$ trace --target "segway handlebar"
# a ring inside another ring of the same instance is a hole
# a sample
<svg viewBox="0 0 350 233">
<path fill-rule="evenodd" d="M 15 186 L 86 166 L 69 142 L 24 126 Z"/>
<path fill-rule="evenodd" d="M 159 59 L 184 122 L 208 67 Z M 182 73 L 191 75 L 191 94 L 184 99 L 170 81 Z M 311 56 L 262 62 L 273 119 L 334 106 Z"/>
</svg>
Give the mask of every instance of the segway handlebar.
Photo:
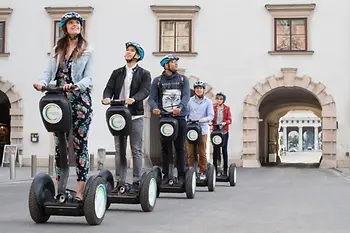
<svg viewBox="0 0 350 233">
<path fill-rule="evenodd" d="M 76 85 L 72 85 L 70 89 L 66 90 L 63 89 L 63 87 L 47 86 L 42 86 L 41 91 L 42 92 L 50 92 L 61 93 L 65 92 L 74 91 L 77 87 Z"/>
<path fill-rule="evenodd" d="M 199 120 L 194 120 L 188 119 L 187 122 L 190 123 L 199 123 Z"/>
<path fill-rule="evenodd" d="M 102 99 L 101 102 L 103 105 L 119 106 L 124 106 L 126 104 L 124 100 L 111 99 L 109 104 L 104 104 Z"/>
</svg>

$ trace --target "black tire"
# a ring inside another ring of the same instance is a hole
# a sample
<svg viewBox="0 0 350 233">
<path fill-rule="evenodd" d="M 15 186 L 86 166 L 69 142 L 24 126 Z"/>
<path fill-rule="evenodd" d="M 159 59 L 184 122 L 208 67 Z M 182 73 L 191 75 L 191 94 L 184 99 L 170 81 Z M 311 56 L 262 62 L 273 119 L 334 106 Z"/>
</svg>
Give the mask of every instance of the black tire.
<svg viewBox="0 0 350 233">
<path fill-rule="evenodd" d="M 108 169 L 104 168 L 99 172 L 99 176 L 103 178 L 105 182 L 107 194 L 111 192 L 113 190 L 114 186 L 114 180 L 113 175 Z M 107 199 L 106 210 L 109 209 L 109 208 L 111 204 L 108 200 L 108 197 Z"/>
<path fill-rule="evenodd" d="M 89 225 L 100 225 L 102 222 L 104 218 L 106 210 L 107 198 L 107 192 L 105 182 L 101 177 L 97 176 L 93 180 L 91 184 L 87 187 L 85 188 L 87 189 L 86 194 L 84 198 L 84 204 L 83 209 L 85 217 L 86 220 Z M 95 200 L 96 195 L 102 195 L 97 199 L 102 202 L 100 203 L 96 203 Z"/>
<path fill-rule="evenodd" d="M 43 205 L 45 201 L 49 201 L 54 199 L 55 193 L 55 187 L 51 177 L 48 174 L 44 173 L 39 173 L 32 182 L 29 193 L 28 203 L 30 216 L 31 216 L 32 220 L 37 223 L 45 223 L 49 220 L 50 216 L 45 214 L 44 206 Z"/>
<path fill-rule="evenodd" d="M 160 195 L 160 188 L 162 180 L 161 170 L 160 167 L 157 166 L 153 166 L 152 171 L 153 172 L 154 172 L 156 178 L 157 184 L 157 199 Z"/>
<path fill-rule="evenodd" d="M 140 189 L 139 200 L 143 211 L 146 212 L 152 212 L 155 206 L 157 197 L 157 189 L 158 191 L 157 184 L 157 180 L 155 174 L 151 171 L 146 174 L 143 179 L 142 182 Z"/>
<path fill-rule="evenodd" d="M 189 167 L 186 172 L 185 179 L 185 185 L 186 197 L 189 199 L 193 199 L 195 197 L 196 189 L 196 175 L 195 171 L 193 167 Z"/>
<path fill-rule="evenodd" d="M 230 186 L 236 186 L 237 180 L 237 169 L 236 164 L 231 164 L 229 168 L 229 180 Z"/>
<path fill-rule="evenodd" d="M 210 164 L 208 164 L 207 169 L 207 179 L 208 191 L 211 192 L 215 191 L 216 181 L 216 173 L 214 165 Z"/>
</svg>

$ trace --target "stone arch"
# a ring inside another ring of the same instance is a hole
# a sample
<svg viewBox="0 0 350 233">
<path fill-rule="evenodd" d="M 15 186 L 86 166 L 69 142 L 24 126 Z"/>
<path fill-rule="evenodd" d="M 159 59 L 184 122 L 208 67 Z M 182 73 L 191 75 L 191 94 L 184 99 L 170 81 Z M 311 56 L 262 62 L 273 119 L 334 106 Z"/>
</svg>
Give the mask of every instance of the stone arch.
<svg viewBox="0 0 350 233">
<path fill-rule="evenodd" d="M 10 123 L 11 127 L 11 131 L 10 136 L 11 144 L 17 145 L 18 151 L 19 161 L 21 165 L 21 160 L 23 153 L 23 111 L 22 98 L 18 91 L 15 87 L 14 84 L 9 81 L 4 79 L 0 76 L 0 91 L 4 92 L 7 96 L 11 105 L 10 113 L 11 121 Z"/>
<path fill-rule="evenodd" d="M 336 167 L 336 132 L 337 128 L 336 113 L 336 105 L 332 95 L 327 94 L 325 85 L 320 82 L 316 83 L 309 77 L 305 75 L 301 77 L 296 76 L 297 68 L 281 68 L 282 76 L 279 77 L 271 76 L 265 79 L 263 83 L 259 83 L 254 86 L 250 95 L 245 98 L 243 110 L 243 153 L 242 158 L 244 167 L 257 167 L 261 166 L 259 161 L 258 154 L 259 136 L 258 138 L 259 110 L 260 104 L 264 98 L 270 94 L 275 89 L 289 87 L 287 88 L 295 87 L 303 89 L 311 93 L 316 97 L 320 104 L 322 109 L 322 130 L 323 134 L 322 143 L 323 147 L 322 156 L 322 161 L 319 167 L 329 168 Z"/>
</svg>

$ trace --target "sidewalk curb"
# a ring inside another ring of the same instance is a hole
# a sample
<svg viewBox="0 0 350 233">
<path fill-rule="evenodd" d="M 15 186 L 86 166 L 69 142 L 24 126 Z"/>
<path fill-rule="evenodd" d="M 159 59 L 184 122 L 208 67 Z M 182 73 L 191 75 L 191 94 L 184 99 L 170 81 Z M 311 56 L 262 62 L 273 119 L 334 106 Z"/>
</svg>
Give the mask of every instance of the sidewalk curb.
<svg viewBox="0 0 350 233">
<path fill-rule="evenodd" d="M 27 182 L 31 181 L 36 177 L 28 177 L 30 178 L 20 179 L 22 178 L 16 179 L 10 179 L 1 181 L 0 179 L 0 185 L 13 183 L 20 182 L 24 183 Z M 89 176 L 98 174 L 97 170 L 95 173 L 89 173 Z M 74 177 L 77 175 L 75 174 L 71 174 L 70 173 L 69 178 Z M 54 175 L 50 177 L 55 181 L 56 180 L 56 176 Z M 44 173 L 49 174 L 46 172 L 38 172 L 37 174 L 42 173 Z"/>
</svg>

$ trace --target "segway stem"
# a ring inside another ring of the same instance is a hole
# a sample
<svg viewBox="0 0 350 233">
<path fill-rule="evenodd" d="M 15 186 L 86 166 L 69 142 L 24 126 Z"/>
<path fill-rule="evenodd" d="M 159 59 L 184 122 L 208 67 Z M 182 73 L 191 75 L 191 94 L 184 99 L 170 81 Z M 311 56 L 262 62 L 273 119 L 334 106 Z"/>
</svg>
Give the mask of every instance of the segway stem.
<svg viewBox="0 0 350 233">
<path fill-rule="evenodd" d="M 68 157 L 67 159 L 68 153 L 67 146 L 66 137 L 65 133 L 61 132 L 57 134 L 59 135 L 58 136 L 60 144 L 60 178 L 58 186 L 58 194 L 65 194 L 67 183 L 69 175 L 69 170 Z"/>
<path fill-rule="evenodd" d="M 126 165 L 126 152 L 125 143 L 126 137 L 124 136 L 119 136 L 119 140 L 120 154 L 119 158 L 120 160 L 120 164 L 122 164 Z"/>
<path fill-rule="evenodd" d="M 173 148 L 172 141 L 169 141 L 168 144 L 168 155 L 169 159 L 168 157 L 169 163 L 169 172 L 168 176 L 170 180 L 173 180 Z"/>
</svg>

